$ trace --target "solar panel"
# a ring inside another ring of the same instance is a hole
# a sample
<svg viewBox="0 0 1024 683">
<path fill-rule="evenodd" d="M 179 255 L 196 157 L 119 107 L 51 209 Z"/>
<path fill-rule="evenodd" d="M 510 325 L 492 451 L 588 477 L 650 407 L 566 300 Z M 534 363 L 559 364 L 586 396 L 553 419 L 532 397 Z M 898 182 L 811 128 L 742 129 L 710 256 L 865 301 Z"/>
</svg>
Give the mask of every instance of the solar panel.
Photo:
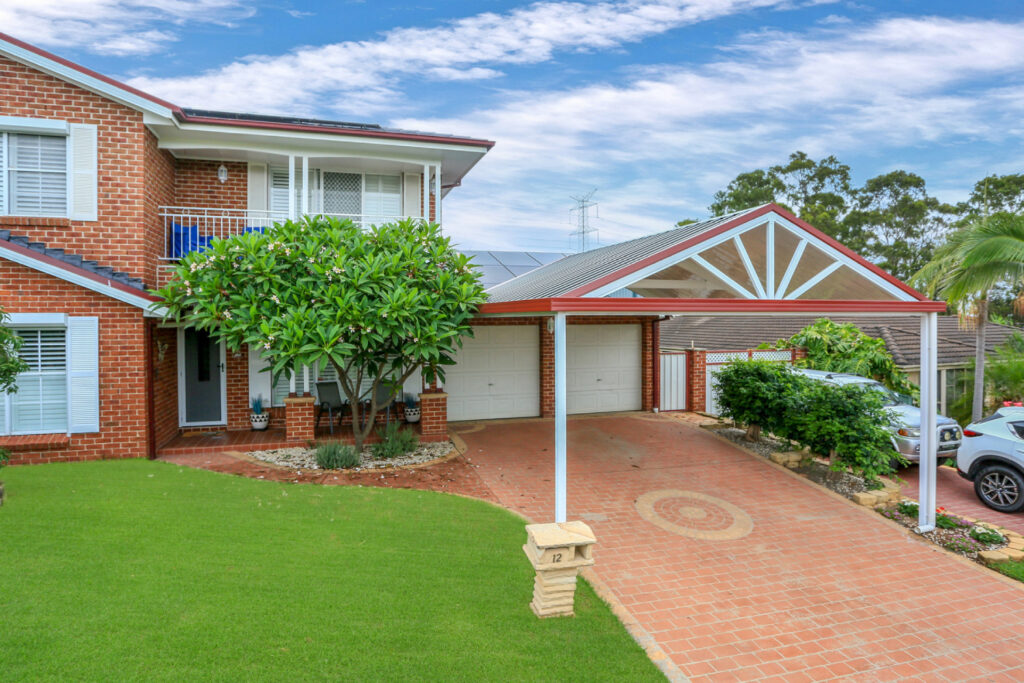
<svg viewBox="0 0 1024 683">
<path fill-rule="evenodd" d="M 479 266 L 488 265 L 500 265 L 500 261 L 496 260 L 488 251 L 470 251 L 469 250 L 461 252 L 472 259 L 472 263 Z"/>
<path fill-rule="evenodd" d="M 491 255 L 495 257 L 500 263 L 506 266 L 527 266 L 536 267 L 539 265 L 538 261 L 530 256 L 525 252 L 501 251 L 492 251 Z"/>
</svg>

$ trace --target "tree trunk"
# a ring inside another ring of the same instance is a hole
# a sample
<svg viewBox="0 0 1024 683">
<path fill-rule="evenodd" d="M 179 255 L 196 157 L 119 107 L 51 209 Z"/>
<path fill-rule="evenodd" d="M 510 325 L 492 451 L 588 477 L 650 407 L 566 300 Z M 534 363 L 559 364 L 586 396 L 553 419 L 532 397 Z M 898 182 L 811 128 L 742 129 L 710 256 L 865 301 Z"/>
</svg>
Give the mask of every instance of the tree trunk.
<svg viewBox="0 0 1024 683">
<path fill-rule="evenodd" d="M 756 424 L 748 424 L 746 432 L 745 439 L 750 442 L 756 442 L 759 440 L 761 431 L 761 426 Z"/>
<path fill-rule="evenodd" d="M 985 380 L 984 376 L 985 356 L 985 337 L 989 303 L 986 295 L 978 303 L 978 309 L 976 325 L 976 339 L 975 368 L 972 411 L 972 422 L 976 422 L 982 419 L 984 410 L 984 398 Z"/>
</svg>

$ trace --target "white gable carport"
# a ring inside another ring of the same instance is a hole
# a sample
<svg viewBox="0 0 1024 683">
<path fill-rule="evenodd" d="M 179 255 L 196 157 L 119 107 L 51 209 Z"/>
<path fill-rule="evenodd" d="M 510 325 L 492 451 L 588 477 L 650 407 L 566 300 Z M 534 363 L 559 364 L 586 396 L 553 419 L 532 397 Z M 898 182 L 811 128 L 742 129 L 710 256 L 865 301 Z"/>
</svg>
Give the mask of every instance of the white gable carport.
<svg viewBox="0 0 1024 683">
<path fill-rule="evenodd" d="M 919 315 L 921 327 L 921 399 L 922 413 L 921 436 L 919 529 L 927 532 L 935 527 L 936 406 L 936 315 L 945 310 L 945 303 L 932 301 L 775 204 L 770 204 L 661 233 L 571 256 L 489 289 L 490 300 L 480 308 L 480 315 L 491 317 L 532 315 L 552 317 L 554 330 L 555 456 L 555 522 L 566 521 L 566 441 L 568 345 L 567 316 L 708 315 Z M 610 298 L 624 288 L 638 298 Z"/>
</svg>

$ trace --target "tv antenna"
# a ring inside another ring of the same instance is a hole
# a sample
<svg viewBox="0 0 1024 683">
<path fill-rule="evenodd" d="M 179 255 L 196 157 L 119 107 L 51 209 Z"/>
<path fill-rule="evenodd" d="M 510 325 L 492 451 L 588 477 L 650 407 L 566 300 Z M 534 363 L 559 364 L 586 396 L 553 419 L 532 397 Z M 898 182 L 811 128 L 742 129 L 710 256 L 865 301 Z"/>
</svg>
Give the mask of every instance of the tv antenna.
<svg viewBox="0 0 1024 683">
<path fill-rule="evenodd" d="M 595 246 L 599 246 L 599 236 L 598 229 L 590 224 L 590 216 L 589 212 L 591 208 L 595 208 L 595 217 L 599 216 L 597 203 L 591 200 L 598 189 L 594 189 L 584 195 L 572 196 L 577 205 L 570 213 L 574 213 L 576 217 L 576 228 L 569 236 L 577 238 L 577 252 L 584 252 Z M 593 240 L 589 237 L 593 233 Z"/>
</svg>

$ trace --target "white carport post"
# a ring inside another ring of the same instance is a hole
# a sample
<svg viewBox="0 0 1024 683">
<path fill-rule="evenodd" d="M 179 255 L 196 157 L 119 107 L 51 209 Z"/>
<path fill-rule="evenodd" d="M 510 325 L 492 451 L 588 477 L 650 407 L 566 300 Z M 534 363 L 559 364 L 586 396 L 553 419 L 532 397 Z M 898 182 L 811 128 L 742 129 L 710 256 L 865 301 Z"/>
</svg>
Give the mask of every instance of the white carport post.
<svg viewBox="0 0 1024 683">
<path fill-rule="evenodd" d="M 290 220 L 296 220 L 298 208 L 296 204 L 296 189 L 295 156 L 289 154 L 288 159 L 289 168 L 288 175 L 288 216 Z"/>
<path fill-rule="evenodd" d="M 554 319 L 554 365 L 555 369 L 554 380 L 555 406 L 555 523 L 566 523 L 567 505 L 567 392 L 566 347 L 566 312 L 556 312 Z"/>
<path fill-rule="evenodd" d="M 934 529 L 936 520 L 937 421 L 936 417 L 937 313 L 923 313 L 921 317 L 920 402 L 921 413 L 919 467 L 919 519 L 918 532 L 923 533 Z"/>
</svg>

